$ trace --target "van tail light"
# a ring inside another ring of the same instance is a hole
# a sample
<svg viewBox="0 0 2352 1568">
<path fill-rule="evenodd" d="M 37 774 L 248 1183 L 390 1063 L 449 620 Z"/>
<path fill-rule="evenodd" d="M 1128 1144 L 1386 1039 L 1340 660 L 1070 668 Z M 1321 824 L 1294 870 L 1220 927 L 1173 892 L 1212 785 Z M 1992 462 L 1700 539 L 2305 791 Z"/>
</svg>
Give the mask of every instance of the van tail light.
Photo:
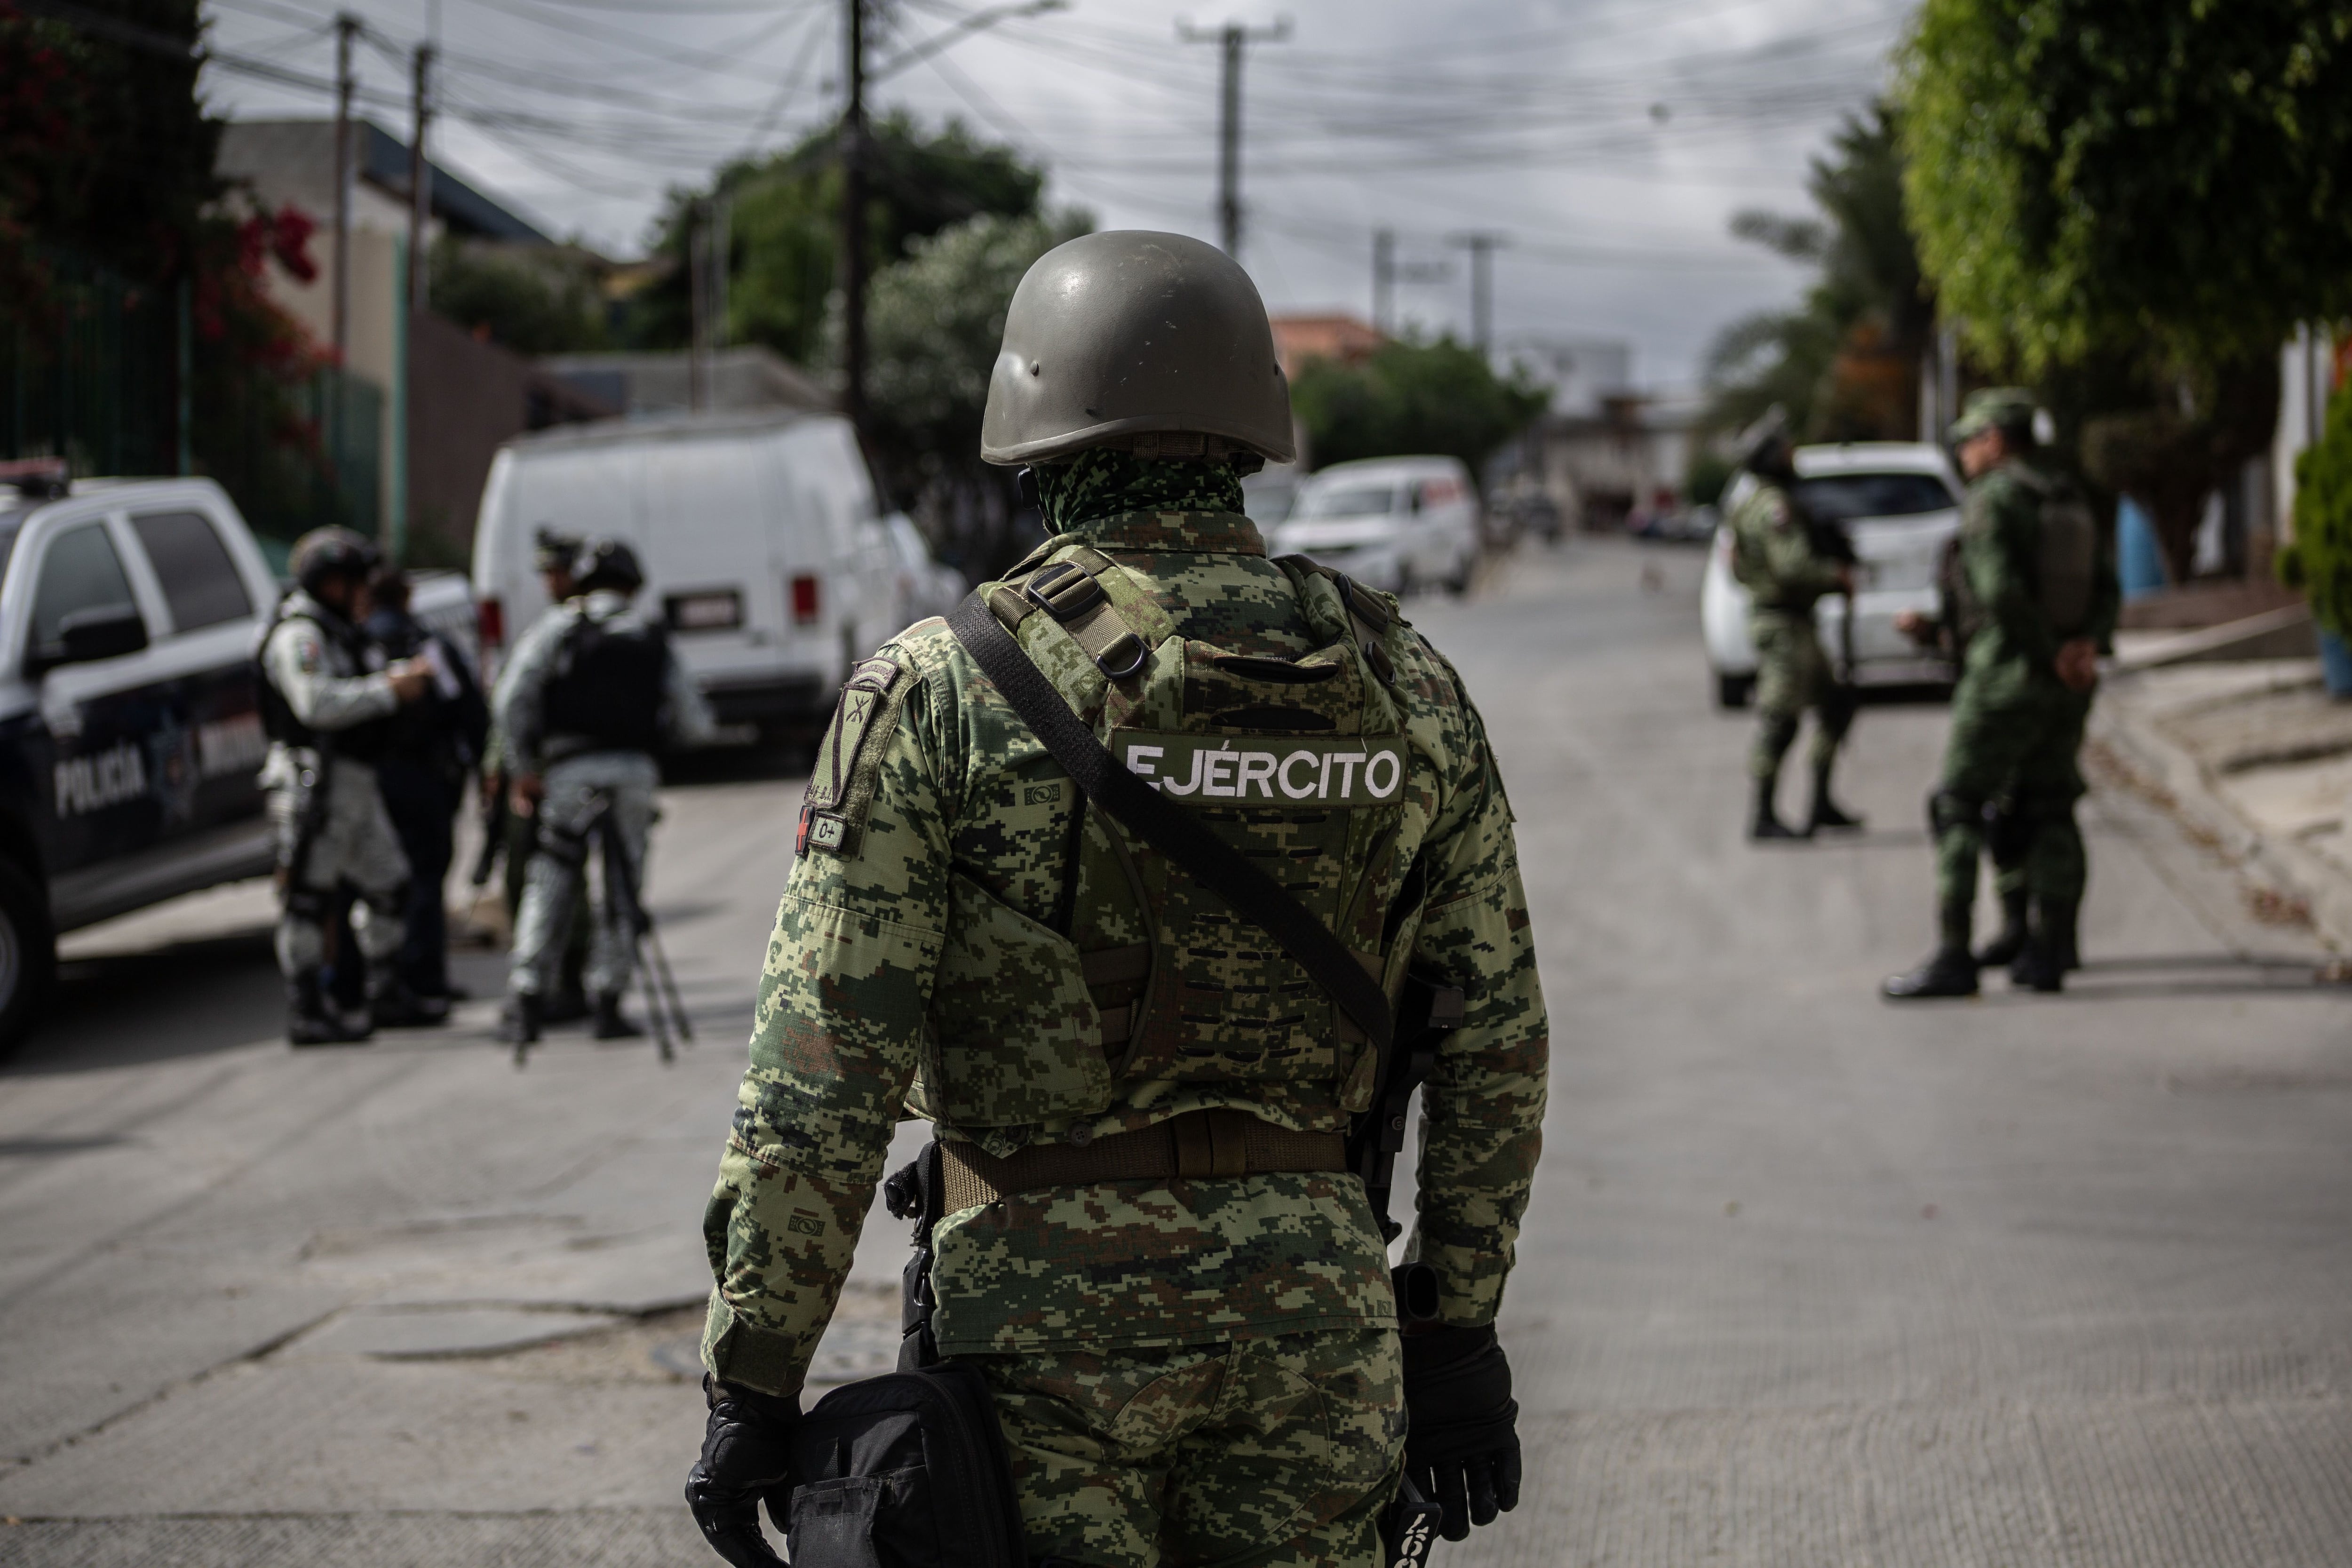
<svg viewBox="0 0 2352 1568">
<path fill-rule="evenodd" d="M 504 640 L 503 609 L 501 601 L 497 596 L 487 596 L 478 601 L 477 607 L 478 642 L 484 649 L 502 647 Z"/>
<path fill-rule="evenodd" d="M 816 623 L 820 615 L 820 579 L 813 574 L 798 574 L 790 579 L 790 597 L 793 618 L 795 625 L 807 626 Z"/>
</svg>

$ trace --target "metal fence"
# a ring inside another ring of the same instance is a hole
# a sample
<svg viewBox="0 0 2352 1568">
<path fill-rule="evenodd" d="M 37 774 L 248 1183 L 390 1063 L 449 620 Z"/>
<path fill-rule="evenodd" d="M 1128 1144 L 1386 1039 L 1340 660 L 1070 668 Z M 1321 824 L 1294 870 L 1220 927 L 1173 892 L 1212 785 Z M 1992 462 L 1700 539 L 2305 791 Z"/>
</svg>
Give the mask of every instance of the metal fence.
<svg viewBox="0 0 2352 1568">
<path fill-rule="evenodd" d="M 43 284 L 37 305 L 0 306 L 0 458 L 62 456 L 77 477 L 205 474 L 220 481 L 257 531 L 283 540 L 331 521 L 373 535 L 380 521 L 384 393 L 368 379 L 331 368 L 291 384 L 265 367 L 235 363 L 229 347 L 203 341 L 193 331 L 187 288 L 135 283 L 67 249 L 42 247 L 31 258 Z"/>
</svg>

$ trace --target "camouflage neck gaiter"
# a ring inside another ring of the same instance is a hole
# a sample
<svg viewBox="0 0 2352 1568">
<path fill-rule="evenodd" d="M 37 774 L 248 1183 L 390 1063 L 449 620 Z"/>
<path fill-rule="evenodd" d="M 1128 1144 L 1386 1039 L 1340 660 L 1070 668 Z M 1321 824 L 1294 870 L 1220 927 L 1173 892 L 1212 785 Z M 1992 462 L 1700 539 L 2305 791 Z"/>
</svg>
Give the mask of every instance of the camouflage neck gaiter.
<svg viewBox="0 0 2352 1568">
<path fill-rule="evenodd" d="M 1083 450 L 1068 462 L 1033 468 L 1047 533 L 1056 535 L 1074 532 L 1087 523 L 1130 511 L 1167 510 L 1241 512 L 1243 507 L 1240 479 L 1245 470 L 1241 460 L 1230 458 L 1143 459 L 1124 449 L 1098 447 Z"/>
</svg>

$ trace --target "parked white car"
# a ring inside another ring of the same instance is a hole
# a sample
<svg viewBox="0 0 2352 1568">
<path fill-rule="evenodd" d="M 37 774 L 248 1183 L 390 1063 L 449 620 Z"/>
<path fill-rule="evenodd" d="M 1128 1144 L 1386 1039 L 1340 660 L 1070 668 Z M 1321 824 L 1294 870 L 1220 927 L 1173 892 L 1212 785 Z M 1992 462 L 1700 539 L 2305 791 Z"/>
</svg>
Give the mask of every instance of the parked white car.
<svg viewBox="0 0 2352 1568">
<path fill-rule="evenodd" d="M 1368 459 L 1334 465 L 1316 472 L 1301 485 L 1290 516 L 1275 529 L 1269 543 L 1276 553 L 1302 553 L 1371 585 L 1402 595 L 1422 584 L 1441 584 L 1456 594 L 1466 590 L 1480 551 L 1479 503 L 1469 472 L 1458 459 L 1440 456 Z"/>
<path fill-rule="evenodd" d="M 1961 481 L 1944 449 L 1930 443 L 1861 442 L 1796 448 L 1799 500 L 1818 517 L 1844 524 L 1859 558 L 1854 610 L 1853 677 L 1860 685 L 1944 684 L 1954 677 L 1947 661 L 1923 650 L 1894 627 L 1896 616 L 1906 609 L 1936 614 L 1937 561 L 1958 528 Z M 1730 519 L 1755 487 L 1752 476 L 1742 473 L 1721 500 L 1723 524 L 1717 529 L 1702 583 L 1702 630 L 1719 705 L 1744 707 L 1754 686 L 1758 661 L 1748 634 L 1749 592 L 1732 576 Z M 1842 654 L 1845 599 L 1832 594 L 1816 605 L 1817 626 L 1824 647 L 1835 660 Z"/>
<path fill-rule="evenodd" d="M 930 617 L 950 615 L 968 590 L 961 573 L 939 562 L 931 555 L 928 542 L 911 520 L 903 513 L 893 513 L 884 521 L 893 551 L 901 613 L 908 625 Z"/>
<path fill-rule="evenodd" d="M 850 424 L 835 416 L 766 411 L 608 422 L 554 429 L 510 441 L 495 458 L 482 499 L 472 562 L 485 663 L 491 665 L 548 605 L 532 561 L 535 531 L 622 538 L 635 549 L 648 576 L 638 603 L 664 616 L 676 651 L 724 724 L 754 724 L 781 734 L 810 733 L 826 717 L 850 665 L 927 610 L 906 602 L 899 555 Z"/>
</svg>

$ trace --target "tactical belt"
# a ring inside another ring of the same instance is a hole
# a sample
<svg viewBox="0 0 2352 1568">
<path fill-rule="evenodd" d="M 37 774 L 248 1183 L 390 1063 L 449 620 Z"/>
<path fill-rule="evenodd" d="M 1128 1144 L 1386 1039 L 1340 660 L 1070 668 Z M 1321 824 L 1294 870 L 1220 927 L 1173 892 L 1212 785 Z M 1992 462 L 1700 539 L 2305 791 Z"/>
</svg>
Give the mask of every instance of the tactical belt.
<svg viewBox="0 0 2352 1568">
<path fill-rule="evenodd" d="M 1213 1109 L 1188 1111 L 1144 1129 L 1102 1136 L 1084 1145 L 1063 1143 L 1030 1146 L 1001 1160 L 961 1140 L 943 1140 L 940 1145 L 945 1213 L 995 1203 L 1013 1194 L 1121 1180 L 1234 1177 L 1279 1173 L 1340 1172 L 1347 1169 L 1344 1136 L 1339 1132 L 1302 1132 L 1277 1127 L 1241 1110 Z"/>
</svg>

